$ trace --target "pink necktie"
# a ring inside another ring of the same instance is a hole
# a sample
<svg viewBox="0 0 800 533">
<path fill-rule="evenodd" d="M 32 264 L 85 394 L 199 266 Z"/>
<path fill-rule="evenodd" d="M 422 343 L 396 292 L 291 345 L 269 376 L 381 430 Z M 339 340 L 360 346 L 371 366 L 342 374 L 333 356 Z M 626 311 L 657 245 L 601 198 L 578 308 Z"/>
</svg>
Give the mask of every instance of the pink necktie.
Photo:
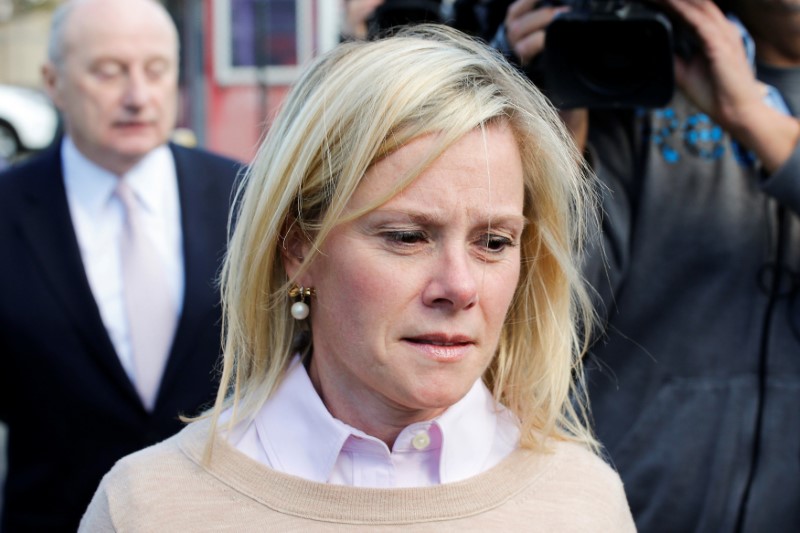
<svg viewBox="0 0 800 533">
<path fill-rule="evenodd" d="M 175 307 L 172 301 L 163 262 L 159 259 L 153 244 L 145 234 L 141 218 L 141 207 L 131 188 L 121 178 L 115 192 L 125 208 L 125 223 L 121 241 L 121 254 L 125 304 L 127 315 L 134 367 L 134 379 L 136 388 L 147 411 L 153 411 L 163 371 L 169 355 L 177 320 Z"/>
</svg>

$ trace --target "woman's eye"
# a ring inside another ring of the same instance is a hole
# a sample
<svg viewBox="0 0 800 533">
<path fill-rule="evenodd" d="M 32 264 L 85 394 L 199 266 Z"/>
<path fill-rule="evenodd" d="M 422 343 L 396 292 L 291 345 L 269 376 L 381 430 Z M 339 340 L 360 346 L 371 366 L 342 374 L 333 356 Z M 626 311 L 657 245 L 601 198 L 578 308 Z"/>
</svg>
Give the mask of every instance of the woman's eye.
<svg viewBox="0 0 800 533">
<path fill-rule="evenodd" d="M 514 246 L 514 242 L 509 238 L 502 235 L 484 235 L 481 240 L 486 249 L 491 252 L 499 252 L 510 246 Z"/>
<path fill-rule="evenodd" d="M 385 233 L 386 239 L 393 243 L 404 244 L 416 244 L 425 240 L 425 234 L 420 231 L 393 231 Z"/>
</svg>

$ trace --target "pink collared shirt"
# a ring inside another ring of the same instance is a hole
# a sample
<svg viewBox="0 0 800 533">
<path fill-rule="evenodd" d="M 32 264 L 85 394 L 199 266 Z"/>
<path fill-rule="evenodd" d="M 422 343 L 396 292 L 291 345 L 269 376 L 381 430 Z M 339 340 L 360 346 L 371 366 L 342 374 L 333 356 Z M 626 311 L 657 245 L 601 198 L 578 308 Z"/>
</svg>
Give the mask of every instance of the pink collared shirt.
<svg viewBox="0 0 800 533">
<path fill-rule="evenodd" d="M 390 450 L 385 443 L 334 418 L 328 411 L 316 392 L 300 359 L 295 356 L 283 382 L 250 423 L 241 423 L 226 437 L 236 449 L 255 460 L 281 472 L 317 482 L 372 488 L 420 487 L 455 482 L 480 474 L 494 466 L 519 446 L 519 428 L 515 416 L 504 407 L 496 403 L 480 378 L 464 397 L 434 420 L 413 424 L 403 429 Z"/>
</svg>

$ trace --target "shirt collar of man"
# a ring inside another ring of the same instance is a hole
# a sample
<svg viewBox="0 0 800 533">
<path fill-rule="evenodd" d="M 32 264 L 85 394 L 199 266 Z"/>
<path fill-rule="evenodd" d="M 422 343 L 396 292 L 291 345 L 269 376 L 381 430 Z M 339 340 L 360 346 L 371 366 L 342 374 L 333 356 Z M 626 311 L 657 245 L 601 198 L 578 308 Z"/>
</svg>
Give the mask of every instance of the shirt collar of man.
<svg viewBox="0 0 800 533">
<path fill-rule="evenodd" d="M 65 136 L 62 145 L 62 162 L 67 189 L 73 193 L 77 199 L 89 213 L 94 214 L 105 208 L 120 178 L 125 179 L 144 209 L 150 212 L 163 213 L 166 209 L 164 204 L 174 196 L 165 193 L 171 184 L 168 178 L 174 183 L 176 174 L 171 152 L 167 145 L 163 145 L 151 151 L 123 176 L 119 177 L 88 159 L 79 151 L 70 137 Z"/>
<path fill-rule="evenodd" d="M 258 458 L 280 471 L 318 482 L 330 482 L 340 464 L 340 455 L 355 451 L 368 451 L 370 447 L 377 452 L 389 453 L 384 443 L 334 418 L 325 407 L 315 390 L 299 358 L 295 357 L 283 382 L 255 417 L 252 424 L 231 433 L 232 444 L 251 457 Z M 517 447 L 519 433 L 516 420 L 508 410 L 496 404 L 483 382 L 479 379 L 465 396 L 434 421 L 417 423 L 403 430 L 394 445 L 393 454 L 424 453 L 428 456 L 420 461 L 397 461 L 396 468 L 418 468 L 419 462 L 438 464 L 438 476 L 433 471 L 434 482 L 443 483 L 454 482 L 474 476 L 490 468 Z M 431 438 L 431 443 L 422 450 L 415 450 L 411 439 L 421 431 L 427 431 Z"/>
</svg>

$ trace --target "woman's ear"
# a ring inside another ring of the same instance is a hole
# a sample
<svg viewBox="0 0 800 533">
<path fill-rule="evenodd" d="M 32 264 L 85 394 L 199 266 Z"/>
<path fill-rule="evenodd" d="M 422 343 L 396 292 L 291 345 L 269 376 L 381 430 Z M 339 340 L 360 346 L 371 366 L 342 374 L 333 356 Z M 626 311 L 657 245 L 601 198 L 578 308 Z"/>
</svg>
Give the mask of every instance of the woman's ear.
<svg viewBox="0 0 800 533">
<path fill-rule="evenodd" d="M 287 224 L 287 229 L 284 234 L 281 249 L 282 258 L 285 270 L 290 280 L 293 279 L 297 274 L 304 262 L 310 248 L 310 243 L 308 237 L 294 224 Z M 302 278 L 309 277 L 307 273 Z M 306 286 L 312 286 L 309 282 Z M 300 284 L 300 279 L 297 283 Z"/>
</svg>

